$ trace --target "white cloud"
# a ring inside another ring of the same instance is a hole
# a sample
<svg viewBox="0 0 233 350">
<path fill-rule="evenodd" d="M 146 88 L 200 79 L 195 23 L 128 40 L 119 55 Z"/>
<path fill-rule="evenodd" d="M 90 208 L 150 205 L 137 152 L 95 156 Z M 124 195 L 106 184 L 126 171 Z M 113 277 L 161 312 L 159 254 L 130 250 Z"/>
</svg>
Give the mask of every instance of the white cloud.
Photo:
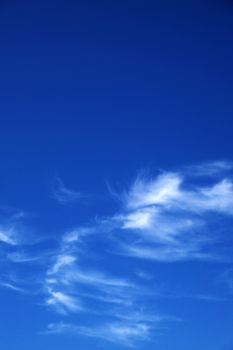
<svg viewBox="0 0 233 350">
<path fill-rule="evenodd" d="M 43 258 L 40 256 L 35 256 L 29 255 L 25 253 L 21 252 L 15 252 L 7 255 L 7 258 L 11 261 L 15 263 L 25 263 L 38 262 L 38 261 Z"/>
<path fill-rule="evenodd" d="M 45 279 L 45 286 L 51 287 L 51 285 L 55 286 L 57 290 L 68 291 L 72 290 L 72 291 L 80 296 L 99 300 L 103 302 L 121 304 L 129 303 L 128 296 L 130 294 L 130 290 L 135 293 L 137 287 L 132 283 L 124 279 L 114 278 L 99 271 L 82 270 L 79 266 L 75 265 L 73 259 L 66 259 L 66 262 L 58 267 L 57 262 L 48 270 L 48 276 L 53 276 Z M 50 294 L 50 289 L 48 289 Z M 81 285 L 82 289 L 80 290 Z"/>
<path fill-rule="evenodd" d="M 76 257 L 69 255 L 61 254 L 56 257 L 56 261 L 54 265 L 52 267 L 48 272 L 48 274 L 56 274 L 62 268 L 66 266 L 71 265 L 76 261 Z"/>
<path fill-rule="evenodd" d="M 126 255 L 151 260 L 162 262 L 172 262 L 176 261 L 195 260 L 210 260 L 213 258 L 211 254 L 203 253 L 199 251 L 199 246 L 195 251 L 195 247 L 189 247 L 180 245 L 174 246 L 176 245 L 171 245 L 155 247 L 151 246 L 142 246 L 144 245 L 135 246 L 129 245 L 124 247 Z"/>
<path fill-rule="evenodd" d="M 48 290 L 50 297 L 47 299 L 46 304 L 48 305 L 56 308 L 57 311 L 62 313 L 82 311 L 82 307 L 75 297 L 64 293 L 59 291 L 55 291 L 51 289 Z"/>
<path fill-rule="evenodd" d="M 210 186 L 199 186 L 187 183 L 185 178 L 180 174 L 170 173 L 166 173 L 152 180 L 142 179 L 137 180 L 126 197 L 126 207 L 134 210 L 140 207 L 140 209 L 153 206 L 161 210 L 176 211 L 184 211 L 200 213 L 212 211 L 233 215 L 233 182 L 229 179 L 225 178 Z"/>
<path fill-rule="evenodd" d="M 186 176 L 185 172 L 167 173 L 160 174 L 158 177 L 148 179 L 139 177 L 128 192 L 123 196 L 125 205 L 121 213 L 116 215 L 114 219 L 119 225 L 131 238 L 119 241 L 119 246 L 123 248 L 123 252 L 136 257 L 161 261 L 172 261 L 192 259 L 210 258 L 211 254 L 205 254 L 205 248 L 216 238 L 214 229 L 210 234 L 209 226 L 215 220 L 221 220 L 224 216 L 233 217 L 233 184 L 231 178 L 225 178 L 225 169 L 228 169 L 227 163 L 208 164 L 205 176 L 211 172 L 211 168 L 218 169 L 218 174 L 223 176 L 216 181 L 209 180 L 210 185 L 204 185 L 199 181 L 200 170 L 198 174 L 198 181 L 193 180 Z M 204 164 L 201 169 L 204 174 Z"/>
<path fill-rule="evenodd" d="M 157 215 L 157 211 L 156 208 L 142 208 L 141 210 L 137 210 L 128 214 L 129 215 L 122 216 L 121 218 L 123 222 L 123 226 L 121 226 L 125 229 L 149 229 L 153 223 L 153 218 Z"/>
<path fill-rule="evenodd" d="M 147 179 L 141 177 L 137 179 L 128 192 L 123 195 L 124 204 L 118 213 L 112 216 L 93 220 L 93 224 L 81 227 L 69 232 L 62 237 L 60 250 L 52 260 L 47 272 L 45 283 L 49 294 L 47 304 L 54 307 L 56 311 L 64 313 L 72 313 L 80 310 L 80 306 L 95 300 L 96 308 L 95 312 L 105 313 L 112 318 L 112 322 L 104 324 L 103 322 L 85 327 L 77 325 L 61 324 L 50 325 L 50 332 L 70 332 L 103 339 L 123 344 L 132 345 L 136 339 L 145 339 L 149 336 L 152 324 L 161 322 L 164 318 L 156 315 L 148 317 L 147 312 L 138 312 L 139 305 L 143 304 L 144 298 L 153 298 L 148 291 L 139 286 L 129 278 L 116 277 L 118 270 L 110 274 L 99 267 L 93 268 L 94 264 L 103 258 L 98 255 L 98 248 L 102 243 L 111 242 L 108 246 L 109 259 L 113 253 L 123 255 L 127 258 L 132 257 L 165 263 L 169 263 L 177 261 L 219 259 L 219 255 L 215 250 L 211 251 L 210 247 L 218 234 L 215 230 L 214 220 L 220 220 L 226 216 L 231 218 L 233 214 L 233 185 L 230 177 L 226 178 L 224 172 L 220 178 L 222 166 L 215 165 L 218 169 L 218 178 L 211 176 L 211 181 L 200 181 L 201 173 L 199 168 L 197 177 L 193 174 L 192 178 L 184 172 L 162 173 L 158 177 Z M 86 269 L 83 261 L 89 256 L 95 258 Z M 200 300 L 219 300 L 201 294 L 196 294 Z M 153 284 L 153 279 L 148 278 L 146 284 Z M 205 179 L 210 171 L 210 165 L 205 173 Z M 92 246 L 92 240 L 96 243 Z M 85 253 L 81 250 L 85 247 Z"/>
<path fill-rule="evenodd" d="M 75 239 L 66 239 L 67 235 L 61 241 L 61 250 L 52 260 L 47 272 L 46 277 L 43 283 L 45 291 L 48 295 L 47 301 L 47 305 L 53 307 L 58 313 L 65 313 L 74 312 L 76 306 L 75 301 L 78 295 L 78 300 L 85 300 L 90 301 L 90 299 L 102 304 L 123 305 L 128 306 L 132 304 L 132 299 L 131 292 L 135 293 L 136 287 L 134 284 L 125 279 L 117 278 L 107 274 L 100 270 L 86 269 L 81 268 L 79 261 L 73 253 L 77 250 L 75 245 L 79 245 L 80 241 Z M 73 296 L 69 296 L 71 292 Z"/>
<path fill-rule="evenodd" d="M 148 314 L 144 309 L 153 308 L 150 300 L 154 301 L 156 288 L 154 277 L 146 271 L 147 264 L 141 265 L 139 258 L 164 263 L 169 263 L 177 261 L 213 259 L 220 258 L 220 253 L 213 244 L 219 236 L 218 228 L 226 217 L 231 220 L 233 216 L 233 184 L 230 175 L 225 173 L 231 169 L 227 163 L 216 162 L 182 169 L 175 172 L 163 172 L 158 176 L 147 178 L 140 176 L 122 197 L 123 204 L 119 211 L 109 217 L 95 218 L 86 225 L 67 232 L 59 240 L 60 247 L 43 254 L 38 253 L 38 247 L 25 248 L 18 245 L 14 230 L 0 230 L 1 248 L 8 264 L 14 265 L 25 262 L 31 267 L 31 262 L 38 263 L 38 274 L 35 278 L 40 286 L 38 293 L 42 290 L 46 305 L 62 315 L 56 317 L 68 316 L 82 311 L 94 316 L 85 327 L 78 324 L 61 323 L 51 324 L 48 329 L 49 333 L 69 332 L 102 339 L 124 345 L 132 346 L 136 341 L 148 339 L 155 325 L 165 319 L 161 316 Z M 54 196 L 60 203 L 65 204 L 80 198 L 81 194 L 66 188 L 59 179 Z M 0 283 L 4 287 L 20 292 L 21 288 L 13 281 Z M 198 294 L 194 296 L 201 300 L 219 300 L 211 295 Z"/>
<path fill-rule="evenodd" d="M 155 180 L 149 179 L 138 178 L 133 185 L 125 199 L 126 204 L 127 208 L 132 209 L 139 208 L 152 205 L 166 205 L 172 202 L 173 199 L 179 198 L 180 193 L 179 189 L 182 182 L 182 178 L 178 174 L 172 173 L 166 173 L 159 176 Z"/>
<path fill-rule="evenodd" d="M 130 347 L 134 346 L 135 342 L 149 339 L 151 328 L 150 326 L 141 322 L 125 322 L 117 322 L 107 323 L 102 326 L 97 326 L 87 327 L 76 325 L 61 323 L 49 324 L 48 328 L 46 333 L 51 334 L 68 333 L 82 335 L 86 337 L 95 338 L 99 338 L 111 342 L 120 344 L 126 346 Z"/>
<path fill-rule="evenodd" d="M 53 189 L 53 195 L 54 199 L 58 202 L 63 205 L 65 205 L 71 202 L 73 202 L 81 198 L 83 198 L 83 196 L 81 193 L 69 188 L 68 188 L 65 186 L 60 178 L 56 178 L 56 180 Z"/>
<path fill-rule="evenodd" d="M 120 288 L 132 288 L 133 286 L 131 283 L 125 280 L 121 279 L 113 278 L 109 276 L 104 275 L 102 272 L 92 271 L 81 271 L 80 269 L 76 269 L 76 270 L 72 269 L 71 271 L 67 271 L 66 274 L 66 280 L 71 282 L 77 282 L 89 285 L 92 285 L 96 287 L 105 286 Z"/>
<path fill-rule="evenodd" d="M 179 234 L 180 236 L 183 232 L 192 231 L 193 227 L 197 228 L 197 227 L 202 225 L 201 219 L 196 218 L 186 215 L 183 216 L 179 214 L 169 213 L 169 211 L 164 212 L 153 207 L 145 207 L 147 208 L 138 209 L 135 211 L 121 216 L 120 219 L 122 222 L 122 228 L 128 230 L 136 230 L 138 234 L 142 235 L 146 239 L 152 241 L 165 242 L 170 241 L 174 241 Z"/>
<path fill-rule="evenodd" d="M 25 292 L 24 289 L 21 288 L 12 284 L 13 283 L 5 282 L 1 282 L 0 280 L 0 287 L 3 287 L 14 291 L 23 293 Z"/>
<path fill-rule="evenodd" d="M 0 242 L 7 243 L 5 244 L 12 245 L 17 245 L 18 243 L 15 237 L 14 231 L 12 230 L 6 230 L 0 229 Z"/>
<path fill-rule="evenodd" d="M 195 165 L 191 165 L 184 168 L 184 171 L 188 174 L 186 175 L 195 176 L 201 176 L 214 177 L 220 175 L 220 177 L 223 173 L 231 171 L 233 168 L 233 163 L 228 161 L 216 161 L 212 162 L 209 162 Z"/>
</svg>

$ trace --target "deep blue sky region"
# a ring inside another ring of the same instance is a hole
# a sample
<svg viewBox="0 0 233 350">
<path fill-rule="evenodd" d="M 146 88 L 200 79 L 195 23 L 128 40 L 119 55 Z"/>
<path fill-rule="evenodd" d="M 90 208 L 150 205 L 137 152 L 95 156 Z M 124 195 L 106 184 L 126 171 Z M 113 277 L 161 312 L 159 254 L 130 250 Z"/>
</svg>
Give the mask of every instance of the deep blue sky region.
<svg viewBox="0 0 233 350">
<path fill-rule="evenodd" d="M 90 0 L 82 1 L 56 0 L 27 1 L 1 0 L 0 5 L 0 154 L 1 165 L 0 188 L 0 348 L 6 350 L 78 349 L 119 350 L 127 348 L 169 350 L 233 350 L 232 326 L 233 322 L 233 229 L 233 98 L 233 0 L 211 0 L 98 1 Z"/>
</svg>

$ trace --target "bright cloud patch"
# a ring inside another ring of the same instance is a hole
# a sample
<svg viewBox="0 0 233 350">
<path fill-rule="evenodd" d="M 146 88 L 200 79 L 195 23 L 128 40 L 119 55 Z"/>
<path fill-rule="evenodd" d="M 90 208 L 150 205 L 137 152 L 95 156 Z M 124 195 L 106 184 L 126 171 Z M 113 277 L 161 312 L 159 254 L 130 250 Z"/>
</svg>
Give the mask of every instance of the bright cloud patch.
<svg viewBox="0 0 233 350">
<path fill-rule="evenodd" d="M 125 253 L 142 258 L 146 258 L 161 261 L 170 261 L 191 259 L 212 258 L 211 250 L 206 251 L 206 247 L 215 239 L 218 232 L 212 228 L 210 233 L 210 227 L 214 222 L 218 223 L 226 217 L 233 217 L 233 185 L 230 178 L 224 178 L 214 182 L 210 178 L 211 185 L 206 185 L 211 167 L 209 163 L 208 168 L 207 175 L 203 176 L 203 183 L 200 182 L 200 171 L 198 174 L 198 182 L 192 173 L 192 180 L 189 173 L 175 172 L 177 173 L 164 173 L 153 179 L 141 178 L 137 179 L 127 194 L 124 195 L 124 202 L 125 208 L 122 213 L 117 219 L 121 225 L 122 229 L 129 231 L 132 238 L 129 244 L 121 243 Z M 216 172 L 218 163 L 212 166 Z M 220 163 L 219 173 L 222 168 L 222 163 Z M 204 166 L 201 167 L 203 174 L 204 172 Z"/>
<path fill-rule="evenodd" d="M 71 202 L 73 202 L 83 197 L 84 196 L 80 193 L 72 189 L 68 188 L 65 186 L 60 178 L 56 178 L 55 185 L 54 183 L 53 190 L 53 196 L 55 200 L 59 203 L 63 205 L 65 205 Z"/>
<path fill-rule="evenodd" d="M 14 234 L 13 230 L 4 230 L 0 228 L 0 242 L 5 243 L 11 245 L 17 245 L 17 241 Z"/>
<path fill-rule="evenodd" d="M 0 286 L 11 289 L 15 292 L 25 290 L 38 295 L 45 306 L 58 314 L 59 322 L 49 324 L 46 334 L 69 333 L 109 341 L 128 346 L 132 346 L 138 341 L 150 339 L 159 325 L 177 319 L 171 315 L 164 315 L 156 307 L 159 294 L 159 282 L 151 273 L 159 264 L 191 261 L 210 260 L 217 262 L 223 258 L 231 259 L 229 251 L 232 241 L 230 228 L 233 220 L 233 186 L 231 174 L 231 163 L 217 162 L 195 166 L 190 166 L 174 172 L 163 172 L 156 176 L 145 177 L 139 176 L 126 192 L 120 194 L 121 204 L 118 211 L 109 217 L 99 218 L 94 212 L 93 219 L 81 227 L 76 227 L 55 238 L 54 249 L 38 251 L 36 244 L 17 244 L 12 231 L 0 230 L 0 245 L 6 273 Z M 55 196 L 58 201 L 65 203 L 78 198 L 78 194 L 66 188 L 60 181 Z M 208 294 L 207 298 L 200 290 L 201 300 L 215 301 L 222 299 Z M 31 274 L 30 278 L 25 278 L 23 267 L 21 274 L 19 269 L 26 264 Z M 145 263 L 153 264 L 151 270 L 147 272 Z M 11 273 L 18 266 L 18 277 Z M 221 247 L 216 244 L 221 239 Z M 89 315 L 87 323 L 84 315 Z M 33 266 L 38 270 L 36 275 Z"/>
</svg>

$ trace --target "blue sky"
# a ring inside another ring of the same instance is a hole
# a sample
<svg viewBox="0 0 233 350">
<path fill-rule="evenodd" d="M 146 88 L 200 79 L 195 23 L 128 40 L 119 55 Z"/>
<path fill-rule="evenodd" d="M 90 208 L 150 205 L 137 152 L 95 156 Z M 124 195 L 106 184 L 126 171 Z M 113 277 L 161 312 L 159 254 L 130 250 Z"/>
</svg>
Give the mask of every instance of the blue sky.
<svg viewBox="0 0 233 350">
<path fill-rule="evenodd" d="M 0 150 L 1 170 L 0 193 L 0 347 L 5 350 L 79 349 L 114 350 L 130 348 L 168 350 L 233 350 L 232 326 L 233 322 L 233 231 L 233 140 L 232 136 L 233 118 L 232 88 L 233 76 L 233 2 L 229 0 L 145 1 L 10 1 L 0 2 L 0 41 L 1 99 Z"/>
</svg>

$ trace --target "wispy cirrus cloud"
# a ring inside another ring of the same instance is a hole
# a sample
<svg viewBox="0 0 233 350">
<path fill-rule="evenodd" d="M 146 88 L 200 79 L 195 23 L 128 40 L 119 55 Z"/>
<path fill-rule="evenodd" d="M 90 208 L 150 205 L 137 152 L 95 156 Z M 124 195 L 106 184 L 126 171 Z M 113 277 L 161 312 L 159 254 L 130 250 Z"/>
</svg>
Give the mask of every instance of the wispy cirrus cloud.
<svg viewBox="0 0 233 350">
<path fill-rule="evenodd" d="M 163 172 L 156 176 L 147 177 L 139 176 L 128 190 L 116 196 L 121 199 L 122 205 L 119 211 L 111 217 L 94 219 L 92 224 L 78 228 L 64 235 L 61 239 L 61 247 L 48 270 L 45 283 L 49 292 L 47 304 L 58 306 L 62 305 L 66 312 L 80 312 L 75 303 L 81 302 L 84 312 L 91 312 L 88 307 L 91 300 L 95 302 L 95 313 L 104 310 L 110 310 L 108 315 L 112 317 L 111 322 L 88 325 L 84 327 L 77 324 L 70 324 L 58 323 L 49 326 L 49 333 L 69 332 L 112 341 L 131 346 L 140 339 L 148 339 L 153 329 L 152 324 L 160 324 L 163 316 L 155 313 L 149 319 L 146 311 L 139 313 L 140 309 L 145 307 L 141 300 L 149 300 L 151 296 L 146 289 L 141 288 L 137 283 L 128 278 L 121 278 L 107 274 L 102 269 L 85 268 L 85 254 L 82 250 L 84 246 L 87 254 L 95 260 L 101 253 L 101 259 L 124 256 L 127 260 L 132 257 L 164 263 L 192 260 L 220 260 L 221 252 L 215 250 L 215 243 L 218 238 L 218 223 L 233 218 L 233 185 L 230 174 L 231 164 L 216 162 L 189 168 L 174 172 Z M 169 296 L 173 298 L 182 298 L 216 302 L 226 300 L 213 294 L 199 294 L 184 294 Z M 106 246 L 106 250 L 96 249 L 92 251 L 99 244 Z M 150 286 L 153 282 L 153 278 L 146 279 Z M 67 305 L 60 300 L 67 300 Z M 140 319 L 134 316 L 140 314 Z M 157 298 L 162 296 L 155 293 Z M 166 293 L 162 297 L 169 297 Z"/>
<path fill-rule="evenodd" d="M 0 287 L 10 289 L 10 290 L 22 293 L 25 293 L 25 290 L 22 288 L 15 285 L 8 281 L 0 281 Z"/>
<path fill-rule="evenodd" d="M 152 321 L 157 324 L 162 321 L 160 317 L 148 317 L 146 311 L 140 310 L 143 298 L 149 292 L 128 278 L 118 277 L 113 274 L 106 273 L 100 266 L 96 267 L 85 267 L 85 263 L 82 255 L 77 247 L 81 242 L 79 241 L 90 237 L 85 235 L 90 231 L 86 230 L 81 230 L 81 237 L 78 233 L 78 230 L 64 235 L 61 240 L 61 246 L 55 257 L 51 260 L 51 264 L 48 268 L 46 277 L 43 284 L 45 291 L 46 305 L 61 314 L 86 313 L 91 314 L 99 320 L 90 323 L 85 326 L 78 324 L 67 324 L 62 323 L 54 324 L 49 326 L 48 333 L 64 333 L 77 334 L 92 338 L 93 337 L 108 341 L 119 343 L 122 345 L 132 346 L 135 342 L 148 338 L 152 328 Z M 90 230 L 91 234 L 91 238 L 96 239 L 99 235 Z M 95 256 L 94 260 L 98 261 L 99 257 Z M 91 257 L 91 247 L 88 252 Z M 89 305 L 95 305 L 94 310 Z M 106 318 L 110 320 L 107 323 Z"/>
<path fill-rule="evenodd" d="M 3 242 L 13 246 L 14 245 L 19 245 L 21 244 L 21 240 L 24 239 L 22 232 L 24 229 L 23 221 L 27 214 L 23 212 L 16 212 L 12 210 L 9 209 L 9 212 L 5 212 L 1 213 L 0 218 L 0 242 L 4 243 Z"/>
<path fill-rule="evenodd" d="M 49 293 L 48 299 L 50 300 L 51 291 L 55 290 L 65 294 L 66 295 L 72 291 L 73 296 L 73 300 L 76 296 L 80 301 L 80 296 L 84 302 L 88 299 L 98 300 L 101 304 L 105 303 L 115 305 L 131 305 L 133 296 L 136 292 L 137 286 L 127 280 L 114 277 L 106 274 L 102 271 L 94 269 L 85 269 L 75 262 L 77 259 L 72 256 L 58 254 L 57 259 L 48 270 L 44 284 Z"/>
<path fill-rule="evenodd" d="M 14 229 L 12 228 L 7 229 L 5 228 L 1 228 L 0 226 L 0 242 L 13 246 L 18 244 L 18 242 L 16 234 Z"/>
<path fill-rule="evenodd" d="M 22 252 L 20 250 L 15 252 L 7 254 L 7 259 L 10 260 L 10 261 L 18 264 L 19 263 L 28 263 L 37 262 L 43 259 L 43 256 L 39 255 L 33 255 L 28 253 Z"/>
<path fill-rule="evenodd" d="M 52 195 L 53 197 L 59 204 L 66 205 L 80 199 L 84 197 L 85 196 L 81 193 L 73 189 L 71 189 L 65 186 L 62 180 L 58 177 L 55 180 L 55 182 L 52 188 Z"/>
<path fill-rule="evenodd" d="M 50 324 L 48 325 L 47 334 L 54 334 L 69 333 L 75 335 L 81 335 L 86 337 L 95 338 L 122 345 L 129 347 L 133 347 L 135 343 L 135 340 L 139 341 L 148 340 L 150 336 L 151 327 L 147 324 L 142 323 L 138 322 L 114 322 L 110 323 L 106 323 L 102 326 L 87 327 L 64 323 Z"/>
<path fill-rule="evenodd" d="M 201 176 L 216 177 L 220 176 L 220 178 L 224 172 L 226 174 L 232 171 L 233 163 L 228 161 L 215 161 L 213 162 L 209 162 L 192 165 L 187 166 L 182 169 L 182 170 L 186 175 L 191 176 L 196 176 L 194 177 Z"/>
<path fill-rule="evenodd" d="M 225 229 L 229 231 L 233 218 L 233 197 L 232 164 L 225 162 L 214 162 L 185 167 L 175 171 L 163 171 L 156 175 L 146 176 L 139 175 L 128 189 L 116 195 L 121 204 L 118 210 L 111 216 L 99 217 L 93 214 L 93 220 L 89 219 L 87 224 L 80 227 L 76 227 L 56 238 L 56 248 L 46 253 L 31 250 L 15 235 L 15 231 L 7 230 L 4 225 L 0 235 L 0 243 L 3 247 L 5 264 L 21 267 L 27 263 L 33 274 L 33 266 L 37 265 L 36 285 L 44 306 L 58 313 L 61 322 L 49 324 L 47 334 L 67 333 L 105 340 L 132 347 L 138 341 L 150 339 L 157 328 L 169 319 L 156 310 L 156 301 L 160 298 L 178 298 L 217 302 L 226 300 L 220 296 L 209 293 L 160 293 L 155 289 L 159 283 L 151 271 L 147 271 L 143 263 L 157 264 L 204 260 L 220 261 L 227 258 L 231 261 L 227 253 L 228 245 L 226 241 L 230 236 L 225 235 Z M 59 179 L 54 197 L 59 203 L 66 204 L 80 198 L 81 194 L 66 188 Z M 10 279 L 5 279 L 2 286 L 19 292 L 24 287 Z M 92 315 L 89 323 L 70 322 L 69 316 L 74 317 L 77 313 L 81 321 L 83 314 Z M 221 237 L 221 246 L 215 245 Z M 63 320 L 64 314 L 68 319 L 64 324 Z M 224 245 L 225 255 L 221 254 Z M 170 320 L 176 320 L 171 315 Z"/>
<path fill-rule="evenodd" d="M 51 306 L 56 309 L 59 313 L 66 314 L 72 312 L 70 313 L 75 313 L 82 310 L 82 307 L 80 303 L 78 303 L 77 299 L 78 298 L 73 296 L 57 290 L 52 288 L 48 288 L 48 292 L 49 296 L 46 301 L 47 306 Z"/>
<path fill-rule="evenodd" d="M 231 167 L 221 163 L 212 165 L 208 164 L 206 173 L 202 165 L 203 180 L 203 184 L 199 182 L 200 171 L 198 171 L 198 179 L 196 179 L 193 172 L 194 181 L 187 174 L 180 172 L 173 173 L 169 172 L 165 172 L 153 178 L 138 177 L 128 192 L 125 192 L 122 198 L 124 204 L 122 212 L 114 218 L 118 221 L 120 226 L 131 238 L 127 244 L 121 241 L 120 244 L 125 252 L 132 256 L 160 261 L 170 261 L 194 259 L 210 259 L 216 257 L 216 252 L 205 249 L 215 241 L 218 234 L 217 230 L 213 228 L 213 222 L 217 223 L 226 218 L 233 218 L 233 184 L 230 177 L 225 177 L 225 168 Z M 215 173 L 217 168 L 222 177 L 214 182 L 212 178 L 209 180 L 209 172 L 213 165 Z M 208 179 L 210 184 L 206 185 Z"/>
</svg>

